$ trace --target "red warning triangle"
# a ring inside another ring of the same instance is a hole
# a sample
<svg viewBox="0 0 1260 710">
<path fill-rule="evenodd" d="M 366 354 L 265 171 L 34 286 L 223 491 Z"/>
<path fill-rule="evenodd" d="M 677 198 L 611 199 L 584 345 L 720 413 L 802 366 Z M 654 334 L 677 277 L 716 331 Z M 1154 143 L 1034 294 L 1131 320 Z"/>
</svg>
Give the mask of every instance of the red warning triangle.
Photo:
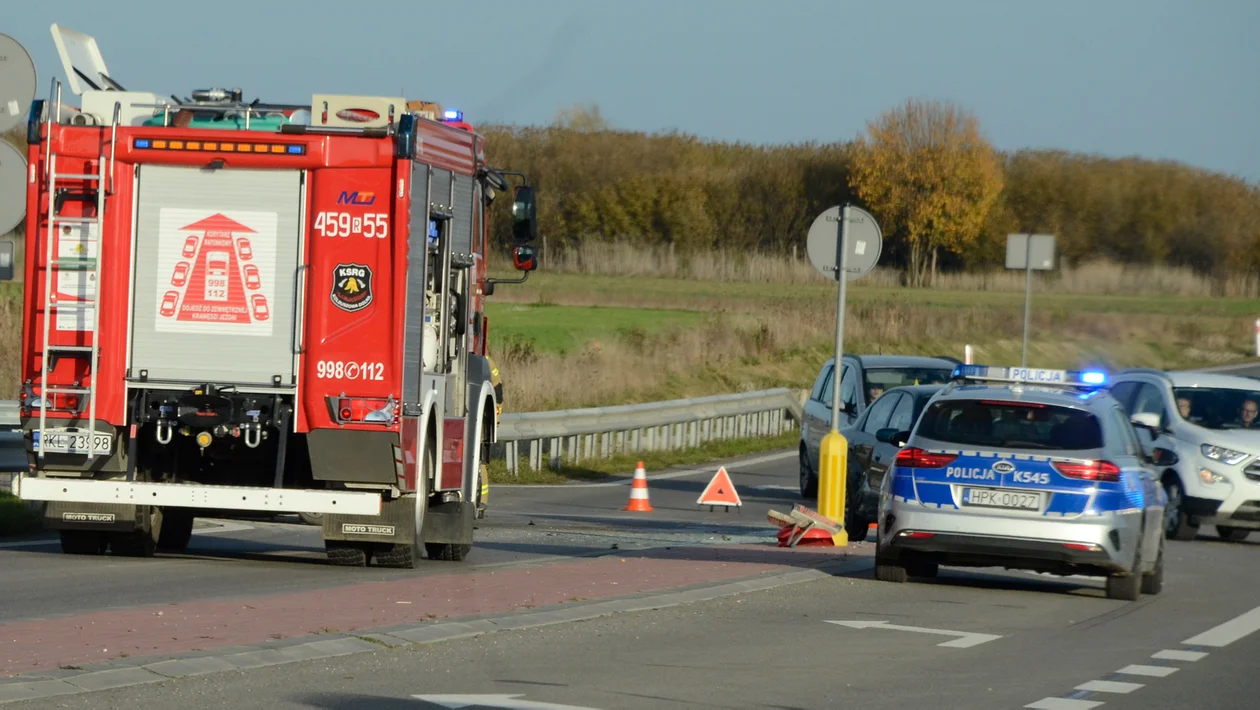
<svg viewBox="0 0 1260 710">
<path fill-rule="evenodd" d="M 698 499 L 697 504 L 704 505 L 741 506 L 742 502 L 724 466 L 717 471 Z"/>
</svg>

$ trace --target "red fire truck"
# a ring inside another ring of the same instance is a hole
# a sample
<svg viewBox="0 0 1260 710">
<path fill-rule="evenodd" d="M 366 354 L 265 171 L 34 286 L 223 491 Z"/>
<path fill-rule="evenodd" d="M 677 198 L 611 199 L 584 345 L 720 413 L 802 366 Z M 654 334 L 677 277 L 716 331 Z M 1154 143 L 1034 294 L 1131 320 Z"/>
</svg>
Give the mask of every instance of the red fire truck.
<svg viewBox="0 0 1260 710">
<path fill-rule="evenodd" d="M 486 166 L 484 141 L 457 111 L 401 98 L 315 94 L 310 105 L 246 103 L 238 90 L 204 89 L 183 100 L 126 90 L 107 74 L 94 38 L 54 25 L 52 31 L 80 108 L 62 104 L 60 83 L 30 110 L 21 412 L 30 466 L 13 484 L 21 499 L 45 502 L 45 527 L 58 530 L 65 553 L 141 555 L 187 547 L 195 516 L 212 510 L 317 514 L 332 564 L 413 567 L 421 558 L 461 560 L 470 551 L 488 448 L 495 438 L 496 404 L 486 352 L 488 326 L 483 304 L 496 283 L 524 281 L 535 266 L 536 198 L 523 175 Z M 517 176 L 512 209 L 516 279 L 488 279 L 488 205 Z"/>
</svg>

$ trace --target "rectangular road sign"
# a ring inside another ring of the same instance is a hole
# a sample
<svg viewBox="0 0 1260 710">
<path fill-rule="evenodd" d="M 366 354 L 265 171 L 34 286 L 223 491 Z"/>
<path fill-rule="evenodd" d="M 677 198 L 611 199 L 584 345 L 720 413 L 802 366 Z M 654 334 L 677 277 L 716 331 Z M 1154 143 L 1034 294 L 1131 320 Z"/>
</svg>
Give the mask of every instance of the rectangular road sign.
<svg viewBox="0 0 1260 710">
<path fill-rule="evenodd" d="M 1054 270 L 1056 240 L 1054 234 L 1008 234 L 1007 241 L 1006 262 L 1005 267 L 1009 269 Z"/>
</svg>

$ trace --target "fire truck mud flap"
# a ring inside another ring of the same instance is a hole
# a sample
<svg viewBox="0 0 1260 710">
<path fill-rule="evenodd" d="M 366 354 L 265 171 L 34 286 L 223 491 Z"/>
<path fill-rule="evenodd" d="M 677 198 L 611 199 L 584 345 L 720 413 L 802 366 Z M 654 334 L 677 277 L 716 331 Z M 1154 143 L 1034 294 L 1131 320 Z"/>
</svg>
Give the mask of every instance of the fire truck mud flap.
<svg viewBox="0 0 1260 710">
<path fill-rule="evenodd" d="M 49 501 L 44 505 L 44 528 L 48 530 L 85 530 L 127 533 L 146 527 L 147 507 L 127 504 L 88 503 Z"/>
<path fill-rule="evenodd" d="M 418 499 L 412 494 L 383 502 L 380 515 L 369 516 L 338 514 L 324 514 L 322 522 L 323 536 L 326 541 L 361 542 L 406 545 L 416 540 L 415 521 L 415 507 Z M 438 503 L 430 501 L 428 509 L 424 512 L 420 541 L 426 544 L 447 544 L 469 546 L 473 545 L 474 505 L 461 501 Z"/>
</svg>

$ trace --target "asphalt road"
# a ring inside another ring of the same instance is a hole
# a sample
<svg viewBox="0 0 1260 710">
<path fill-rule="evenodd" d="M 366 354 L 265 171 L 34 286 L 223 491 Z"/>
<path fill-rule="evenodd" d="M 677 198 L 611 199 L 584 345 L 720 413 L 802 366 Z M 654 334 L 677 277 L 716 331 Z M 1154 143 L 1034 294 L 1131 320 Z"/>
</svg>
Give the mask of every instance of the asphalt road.
<svg viewBox="0 0 1260 710">
<path fill-rule="evenodd" d="M 531 630 L 507 631 L 468 640 L 184 679 L 10 705 L 15 708 L 175 707 L 222 708 L 343 708 L 530 707 L 538 710 L 570 708 L 914 708 L 1252 708 L 1260 686 L 1253 664 L 1260 650 L 1260 634 L 1230 635 L 1259 629 L 1260 543 L 1221 543 L 1205 538 L 1191 542 L 1169 542 L 1164 594 L 1132 603 L 1106 600 L 1099 581 L 1027 574 L 945 569 L 937 581 L 897 585 L 873 581 L 869 570 L 724 599 Z M 974 637 L 834 623 L 875 622 L 996 637 Z M 457 695 L 520 696 L 511 702 L 463 697 Z M 981 640 L 974 646 L 942 645 L 961 637 Z"/>
<path fill-rule="evenodd" d="M 236 520 L 207 521 L 197 531 L 187 553 L 143 559 L 65 556 L 52 536 L 27 542 L 0 542 L 0 599 L 0 624 L 90 611 L 299 591 L 460 571 L 501 568 L 604 553 L 614 548 L 630 549 L 670 545 L 770 541 L 774 531 L 766 521 L 766 510 L 774 506 L 784 511 L 800 500 L 794 489 L 796 470 L 794 454 L 782 453 L 748 458 L 727 466 L 745 505 L 741 512 L 711 512 L 694 504 L 717 466 L 650 475 L 649 490 L 653 513 L 623 512 L 630 491 L 625 482 L 529 487 L 492 487 L 490 513 L 478 525 L 475 548 L 465 563 L 430 562 L 414 570 L 334 567 L 327 565 L 319 529 L 292 521 Z"/>
</svg>

